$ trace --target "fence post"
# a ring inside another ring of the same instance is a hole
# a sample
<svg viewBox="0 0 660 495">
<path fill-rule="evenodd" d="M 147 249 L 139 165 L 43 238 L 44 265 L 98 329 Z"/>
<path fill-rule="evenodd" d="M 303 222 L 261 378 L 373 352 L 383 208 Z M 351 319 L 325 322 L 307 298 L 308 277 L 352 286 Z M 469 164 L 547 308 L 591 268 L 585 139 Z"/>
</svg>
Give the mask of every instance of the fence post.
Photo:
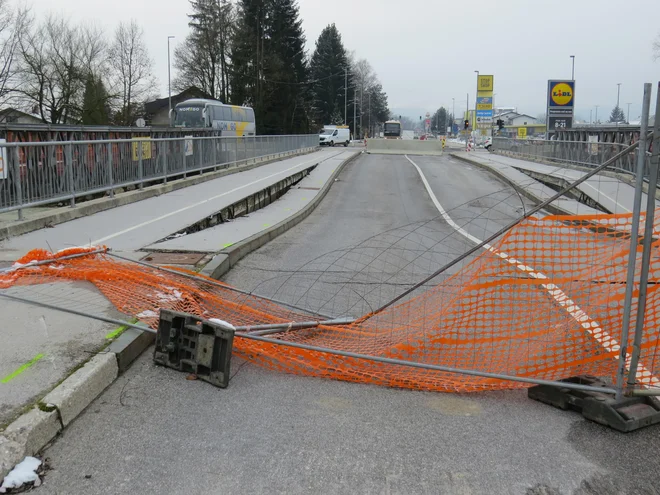
<svg viewBox="0 0 660 495">
<path fill-rule="evenodd" d="M 235 167 L 238 167 L 238 138 L 234 138 L 235 148 L 235 158 L 234 163 Z"/>
<path fill-rule="evenodd" d="M 112 148 L 112 143 L 108 142 L 106 146 L 107 147 L 108 163 L 108 177 L 110 188 L 110 197 L 114 199 L 114 188 L 113 171 Z"/>
<path fill-rule="evenodd" d="M 168 171 L 168 164 L 169 148 L 171 141 L 162 141 L 160 142 L 161 146 L 165 148 L 165 152 L 163 154 L 163 183 L 167 185 Z"/>
<path fill-rule="evenodd" d="M 244 155 L 245 161 L 244 165 L 247 165 L 248 163 L 248 153 L 247 140 L 244 136 L 243 140 L 244 148 Z"/>
<path fill-rule="evenodd" d="M 16 197 L 18 205 L 22 206 L 23 202 L 22 187 L 20 173 L 21 175 L 20 166 L 20 151 L 18 146 L 15 147 L 13 164 L 14 172 L 14 184 L 16 192 Z M 22 208 L 18 208 L 18 220 L 23 220 L 23 215 Z"/>
<path fill-rule="evenodd" d="M 72 144 L 70 143 L 65 145 L 66 169 L 68 177 L 69 188 L 69 192 L 71 196 L 70 201 L 70 206 L 73 207 L 75 206 L 75 188 L 73 171 L 72 156 Z"/>
<path fill-rule="evenodd" d="M 139 140 L 135 142 L 138 156 L 138 171 L 139 189 L 142 190 L 143 188 L 143 143 Z"/>
<path fill-rule="evenodd" d="M 616 399 L 620 400 L 623 396 L 626 364 L 627 360 L 631 310 L 634 286 L 635 270 L 642 195 L 644 152 L 651 97 L 651 84 L 645 82 L 644 87 L 640 141 L 638 149 L 637 171 L 630 239 L 624 306 L 618 367 L 615 387 L 616 391 Z M 649 184 L 649 192 L 648 197 L 655 197 L 651 192 L 651 184 Z"/>
<path fill-rule="evenodd" d="M 655 207 L 655 193 L 657 185 L 660 156 L 660 118 L 656 117 L 660 114 L 660 98 L 657 98 L 652 147 L 652 154 L 650 164 L 646 211 L 646 216 L 639 286 L 638 304 L 634 337 L 628 380 L 628 391 L 632 391 L 636 381 L 640 353 L 641 341 L 643 335 L 651 251 L 651 245 L 654 240 L 653 234 Z M 641 175 L 645 164 L 646 147 L 641 146 L 647 130 L 645 125 L 648 121 L 648 108 L 646 104 L 646 84 L 642 120 L 642 132 L 640 136 L 640 141 L 638 167 L 638 175 Z M 650 83 L 648 100 L 650 101 Z M 660 83 L 658 83 L 658 91 L 660 91 Z M 647 114 L 643 115 L 646 107 Z"/>
<path fill-rule="evenodd" d="M 183 177 L 186 178 L 187 176 L 187 165 L 186 160 L 187 162 L 186 151 L 186 138 L 184 137 L 182 141 L 182 148 L 183 168 Z M 193 157 L 194 155 L 194 140 L 193 142 Z"/>
<path fill-rule="evenodd" d="M 215 137 L 211 140 L 212 146 L 212 152 L 213 168 L 214 172 L 217 171 L 217 140 Z"/>
</svg>

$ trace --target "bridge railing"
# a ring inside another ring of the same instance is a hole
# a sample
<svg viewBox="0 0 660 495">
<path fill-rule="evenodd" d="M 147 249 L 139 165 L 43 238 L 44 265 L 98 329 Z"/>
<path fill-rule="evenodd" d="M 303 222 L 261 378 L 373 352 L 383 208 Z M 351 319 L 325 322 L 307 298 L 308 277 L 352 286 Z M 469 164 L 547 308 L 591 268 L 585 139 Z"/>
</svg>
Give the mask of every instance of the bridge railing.
<svg viewBox="0 0 660 495">
<path fill-rule="evenodd" d="M 539 161 L 561 163 L 593 168 L 598 166 L 627 148 L 628 144 L 601 142 L 569 141 L 541 140 L 537 139 L 512 139 L 495 137 L 493 141 L 493 150 L 498 153 L 514 157 Z M 626 154 L 615 161 L 610 168 L 613 171 L 635 175 L 636 169 L 636 163 L 637 151 Z M 651 155 L 647 151 L 644 177 L 648 176 Z"/>
<path fill-rule="evenodd" d="M 301 151 L 310 150 L 318 146 L 318 135 L 286 135 L 280 136 L 226 137 L 215 136 L 168 138 L 144 138 L 101 140 L 40 142 L 0 142 L 0 212 L 18 210 L 18 218 L 22 218 L 22 208 L 65 202 L 75 205 L 77 199 L 108 192 L 111 197 L 118 188 L 134 187 L 138 188 L 175 178 L 184 178 L 189 175 L 248 165 L 259 161 Z"/>
</svg>

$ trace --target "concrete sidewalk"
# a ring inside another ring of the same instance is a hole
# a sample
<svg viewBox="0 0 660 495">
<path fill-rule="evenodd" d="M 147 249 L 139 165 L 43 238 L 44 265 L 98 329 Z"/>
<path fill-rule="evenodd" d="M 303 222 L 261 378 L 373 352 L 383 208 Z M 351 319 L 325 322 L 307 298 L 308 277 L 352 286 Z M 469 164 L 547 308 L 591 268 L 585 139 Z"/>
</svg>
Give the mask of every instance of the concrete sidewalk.
<svg viewBox="0 0 660 495">
<path fill-rule="evenodd" d="M 609 213 L 631 213 L 633 208 L 634 188 L 630 184 L 608 174 L 597 174 L 576 187 L 585 197 L 586 202 L 591 200 Z M 500 170 L 506 170 L 510 167 L 524 174 L 528 178 L 536 178 L 552 184 L 558 187 L 564 187 L 584 176 L 587 172 L 567 167 L 560 164 L 552 165 L 528 161 L 492 153 L 476 153 L 479 159 Z M 642 205 L 646 205 L 646 194 L 643 194 Z"/>
<path fill-rule="evenodd" d="M 0 298 L 0 305 L 6 324 L 0 349 L 0 480 L 17 456 L 34 455 L 75 417 L 145 349 L 151 344 L 154 336 L 132 329 L 126 330 L 115 325 Z M 202 238 L 193 235 L 182 238 L 191 249 L 199 241 L 199 248 L 222 253 L 206 268 L 211 271 L 227 269 L 244 255 L 296 224 L 308 215 L 321 200 L 345 164 L 359 154 L 358 150 L 344 151 L 334 150 L 313 158 L 305 157 L 295 159 L 296 165 L 277 163 L 277 170 L 259 169 L 261 174 L 267 176 L 293 167 L 289 174 L 309 165 L 309 159 L 320 165 L 292 191 L 255 214 L 218 227 L 212 235 L 233 240 L 229 246 L 215 244 L 216 248 Z M 121 315 L 95 287 L 86 282 L 13 287 L 3 293 L 125 321 L 131 320 L 134 315 Z M 18 238 L 11 254 L 18 258 L 18 248 L 49 247 L 29 244 L 29 239 L 46 233 L 35 232 Z M 101 218 L 109 211 L 69 223 L 83 222 L 87 225 L 107 226 Z M 211 258 L 210 254 L 190 262 L 189 269 L 203 269 Z M 149 253 L 131 250 L 119 253 L 133 259 L 149 257 Z M 237 174 L 223 179 L 254 181 L 251 175 Z M 206 209 L 197 211 L 198 221 L 207 213 Z M 12 262 L 4 260 L 0 268 L 10 267 Z M 169 227 L 173 229 L 182 223 L 172 222 Z M 13 445 L 13 450 L 5 448 L 7 441 Z M 125 206 L 138 209 L 139 204 Z M 213 188 L 212 182 L 202 185 Z M 228 228 L 231 233 L 229 237 L 224 233 Z"/>
<path fill-rule="evenodd" d="M 522 194 L 536 202 L 542 202 L 555 195 L 557 191 L 532 178 L 504 160 L 499 158 L 507 158 L 498 156 L 484 150 L 471 152 L 456 152 L 451 154 L 452 157 L 459 159 L 489 171 L 510 184 Z M 554 202 L 546 208 L 550 213 L 572 215 L 592 215 L 604 213 L 570 198 L 562 197 Z M 521 162 L 519 159 L 514 161 Z"/>
</svg>

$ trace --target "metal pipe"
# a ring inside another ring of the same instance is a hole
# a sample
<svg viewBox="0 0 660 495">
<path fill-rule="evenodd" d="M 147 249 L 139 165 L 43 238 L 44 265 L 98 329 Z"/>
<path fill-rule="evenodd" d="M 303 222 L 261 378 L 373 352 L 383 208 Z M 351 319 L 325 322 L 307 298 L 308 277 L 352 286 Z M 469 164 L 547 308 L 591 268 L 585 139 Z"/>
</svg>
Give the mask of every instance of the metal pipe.
<svg viewBox="0 0 660 495">
<path fill-rule="evenodd" d="M 112 318 L 88 313 L 76 310 L 53 305 L 16 296 L 14 296 L 0 292 L 0 297 L 20 302 L 58 311 L 89 318 L 110 323 L 133 328 L 155 334 L 157 331 L 145 326 L 140 326 L 136 324 L 122 320 Z"/>
<path fill-rule="evenodd" d="M 285 323 L 269 324 L 249 326 L 239 326 L 235 327 L 236 331 L 241 332 L 247 332 L 251 335 L 264 335 L 276 333 L 281 333 L 299 329 L 312 328 L 320 326 L 326 326 L 349 325 L 357 320 L 353 318 L 341 318 L 337 319 L 318 321 L 294 322 Z"/>
<path fill-rule="evenodd" d="M 560 191 L 550 198 L 544 201 L 528 211 L 524 215 L 513 221 L 475 246 L 442 267 L 398 296 L 386 303 L 369 315 L 360 321 L 365 321 L 381 312 L 427 283 L 448 269 L 457 264 L 467 257 L 483 248 L 494 240 L 525 219 L 536 213 L 601 171 L 624 155 L 633 151 L 639 146 L 639 140 L 637 142 L 629 146 L 599 166 L 575 181 L 565 188 Z M 649 133 L 647 137 L 653 133 Z"/>
<path fill-rule="evenodd" d="M 631 396 L 660 396 L 660 389 L 639 389 L 635 390 L 632 390 L 630 393 Z"/>
<path fill-rule="evenodd" d="M 634 285 L 637 247 L 642 197 L 643 173 L 645 158 L 647 123 L 643 121 L 640 137 L 640 145 L 638 149 L 637 171 L 634 198 L 630 241 L 625 294 L 624 299 L 624 311 L 622 319 L 622 328 L 619 360 L 616 377 L 616 398 L 621 399 L 623 395 L 625 370 L 628 352 L 628 342 Z M 652 88 L 650 83 L 644 83 L 643 114 L 648 118 L 650 107 Z M 648 197 L 655 197 L 652 193 Z"/>
<path fill-rule="evenodd" d="M 78 253 L 57 258 L 50 259 L 32 263 L 27 263 L 17 267 L 9 267 L 0 269 L 0 273 L 7 273 L 18 270 L 38 266 L 55 263 L 66 260 L 78 258 L 94 254 L 106 253 L 108 248 L 99 248 L 98 250 L 81 253 Z"/>
<path fill-rule="evenodd" d="M 125 257 L 112 252 L 106 253 L 110 256 L 144 266 L 187 278 L 218 287 L 230 291 L 267 300 L 274 303 L 287 306 L 293 309 L 305 312 L 305 313 L 317 315 L 330 320 L 336 319 L 332 316 L 323 314 L 303 308 L 294 305 L 283 301 L 256 294 L 223 284 L 212 279 L 208 279 L 155 265 Z"/>
<path fill-rule="evenodd" d="M 560 382 L 549 380 L 537 379 L 526 377 L 514 376 L 471 370 L 458 369 L 449 367 L 382 357 L 378 356 L 374 356 L 299 343 L 275 339 L 251 334 L 242 333 L 238 332 L 234 336 L 262 342 L 293 347 L 297 348 L 370 361 L 422 369 L 490 378 L 502 380 L 553 386 L 563 388 L 605 393 L 614 393 L 615 389 L 604 387 L 597 387 L 565 382 Z"/>
<path fill-rule="evenodd" d="M 653 234 L 655 207 L 655 194 L 651 194 L 657 188 L 659 162 L 660 158 L 660 117 L 660 97 L 657 97 L 654 130 L 654 136 L 649 177 L 649 192 L 647 196 L 646 216 L 639 286 L 638 305 L 634 338 L 633 347 L 628 378 L 628 391 L 635 385 L 641 350 L 641 343 L 644 327 L 644 319 L 646 306 L 651 247 L 653 240 Z M 639 156 L 645 156 L 646 146 L 639 149 Z M 642 126 L 647 125 L 648 115 L 647 109 L 647 115 L 642 121 Z M 660 93 L 660 83 L 658 83 L 658 90 Z"/>
</svg>

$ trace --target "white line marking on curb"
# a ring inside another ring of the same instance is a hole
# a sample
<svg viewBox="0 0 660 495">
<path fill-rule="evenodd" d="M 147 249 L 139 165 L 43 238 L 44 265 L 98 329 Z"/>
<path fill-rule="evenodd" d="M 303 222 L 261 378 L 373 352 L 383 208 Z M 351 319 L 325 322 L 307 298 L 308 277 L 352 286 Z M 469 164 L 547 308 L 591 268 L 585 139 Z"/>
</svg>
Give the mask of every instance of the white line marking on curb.
<svg viewBox="0 0 660 495">
<path fill-rule="evenodd" d="M 614 352 L 617 361 L 619 358 L 620 345 L 601 326 L 588 315 L 556 285 L 551 283 L 540 283 L 559 305 L 565 309 L 574 320 L 609 352 Z M 406 159 L 416 168 L 432 201 L 446 222 L 459 233 L 476 244 L 484 242 L 470 234 L 452 220 L 436 197 L 420 167 L 405 154 Z M 539 280 L 543 280 L 549 278 L 544 274 L 537 271 L 505 253 L 496 249 L 487 243 L 482 247 L 516 267 L 530 277 Z M 660 386 L 660 380 L 653 376 L 651 372 L 640 363 L 636 376 L 637 380 L 644 385 Z M 631 355 L 626 353 L 626 366 L 630 364 Z"/>
</svg>

